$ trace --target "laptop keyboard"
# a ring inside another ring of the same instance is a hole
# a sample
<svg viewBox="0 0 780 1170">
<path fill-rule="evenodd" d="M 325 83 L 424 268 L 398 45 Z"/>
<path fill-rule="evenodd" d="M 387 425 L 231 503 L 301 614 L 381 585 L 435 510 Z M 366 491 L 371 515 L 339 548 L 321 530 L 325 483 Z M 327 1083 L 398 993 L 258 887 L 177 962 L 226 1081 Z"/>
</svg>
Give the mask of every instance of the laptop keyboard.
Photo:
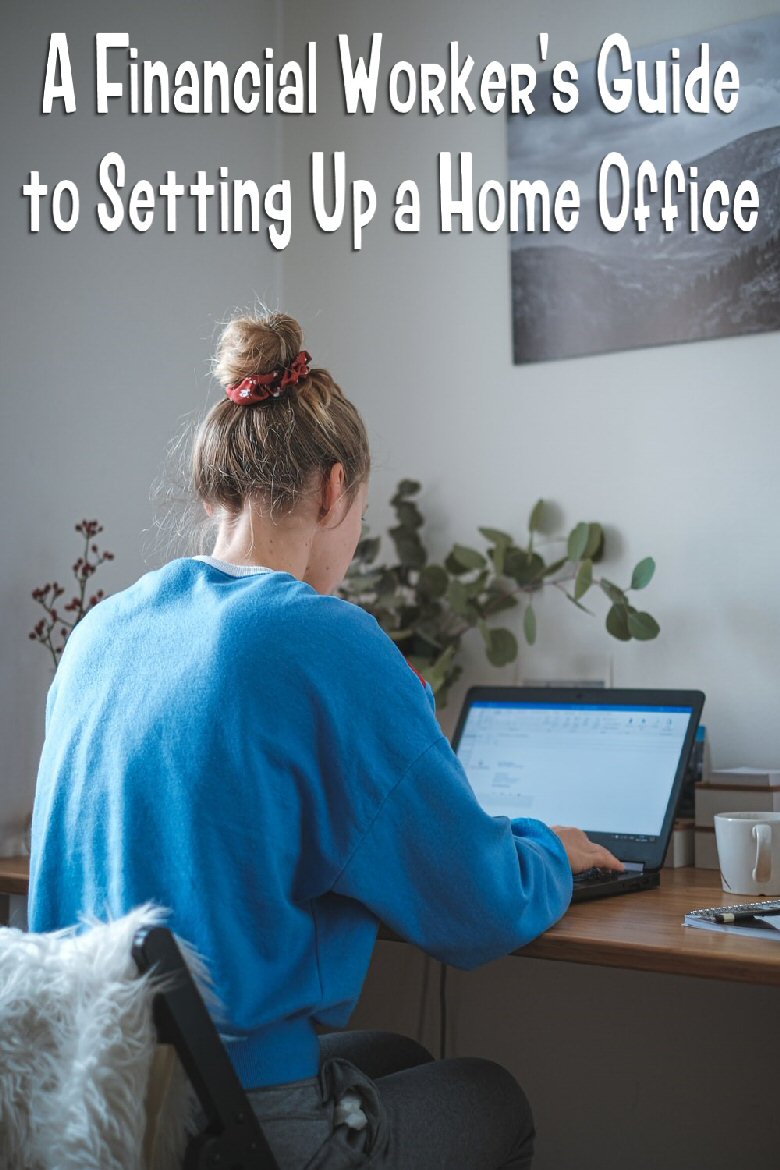
<svg viewBox="0 0 780 1170">
<path fill-rule="evenodd" d="M 620 876 L 620 872 L 604 868 L 592 867 L 574 875 L 574 882 L 577 886 L 594 884 L 614 879 Z"/>
</svg>

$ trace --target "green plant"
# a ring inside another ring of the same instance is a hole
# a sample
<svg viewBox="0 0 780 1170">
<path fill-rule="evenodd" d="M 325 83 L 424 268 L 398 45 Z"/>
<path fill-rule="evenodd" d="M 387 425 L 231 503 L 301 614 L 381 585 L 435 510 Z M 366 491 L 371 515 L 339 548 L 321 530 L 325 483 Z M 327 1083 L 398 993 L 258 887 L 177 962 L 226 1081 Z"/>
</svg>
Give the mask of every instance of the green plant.
<svg viewBox="0 0 780 1170">
<path fill-rule="evenodd" d="M 397 559 L 391 563 L 377 563 L 382 541 L 365 529 L 340 594 L 370 612 L 411 662 L 430 681 L 440 707 L 445 704 L 448 689 L 462 672 L 457 659 L 464 635 L 474 628 L 481 634 L 488 662 L 499 667 L 515 661 L 519 650 L 516 636 L 507 626 L 494 624 L 497 616 L 521 606 L 523 636 L 529 645 L 537 638 L 536 595 L 547 585 L 559 591 L 581 611 L 592 614 L 582 601 L 591 589 L 598 589 L 610 602 L 605 627 L 611 636 L 621 641 L 654 639 L 659 634 L 659 623 L 648 613 L 637 609 L 629 599 L 629 592 L 645 589 L 653 577 L 656 563 L 648 556 L 635 565 L 629 586 L 622 588 L 594 571 L 604 553 L 604 530 L 598 522 L 579 522 L 566 536 L 566 555 L 547 562 L 538 540 L 547 527 L 549 507 L 540 499 L 529 515 L 527 544 L 521 545 L 505 531 L 486 527 L 478 529 L 486 545 L 484 551 L 456 542 L 441 563 L 431 563 L 420 533 L 425 522 L 416 500 L 422 486 L 414 480 L 401 480 L 391 500 L 397 522 L 389 531 Z"/>
</svg>

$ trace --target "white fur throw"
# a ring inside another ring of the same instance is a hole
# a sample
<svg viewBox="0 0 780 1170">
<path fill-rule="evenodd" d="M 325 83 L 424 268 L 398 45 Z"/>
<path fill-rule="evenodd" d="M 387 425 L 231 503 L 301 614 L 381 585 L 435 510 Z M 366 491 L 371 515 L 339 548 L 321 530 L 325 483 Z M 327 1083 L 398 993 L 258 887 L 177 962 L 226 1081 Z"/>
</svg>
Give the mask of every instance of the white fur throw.
<svg viewBox="0 0 780 1170">
<path fill-rule="evenodd" d="M 143 1153 L 146 1124 L 146 1095 L 156 1044 L 151 1008 L 155 985 L 149 976 L 139 977 L 131 952 L 132 939 L 140 927 L 161 923 L 164 913 L 147 905 L 110 924 L 94 924 L 84 933 L 29 934 L 10 928 L 0 929 L 0 1167 L 4 1170 L 146 1170 Z M 166 1108 L 179 1116 L 165 1121 L 170 1136 L 156 1144 L 155 1165 L 166 1170 L 180 1165 L 186 1135 L 183 1129 L 187 1094 L 181 1071 Z"/>
</svg>

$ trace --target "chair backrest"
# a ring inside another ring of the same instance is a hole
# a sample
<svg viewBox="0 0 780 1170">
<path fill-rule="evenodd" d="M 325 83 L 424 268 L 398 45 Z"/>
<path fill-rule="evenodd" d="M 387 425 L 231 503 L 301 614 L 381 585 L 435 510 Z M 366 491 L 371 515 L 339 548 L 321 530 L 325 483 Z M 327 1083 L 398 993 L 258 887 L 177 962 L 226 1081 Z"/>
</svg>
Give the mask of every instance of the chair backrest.
<svg viewBox="0 0 780 1170">
<path fill-rule="evenodd" d="M 133 941 L 132 955 L 141 974 L 152 970 L 157 986 L 153 1003 L 154 1020 L 159 1042 L 174 1047 L 206 1117 L 206 1127 L 189 1141 L 183 1170 L 202 1170 L 217 1166 L 222 1170 L 280 1170 L 207 1009 L 171 931 L 159 925 L 139 930 Z"/>
</svg>

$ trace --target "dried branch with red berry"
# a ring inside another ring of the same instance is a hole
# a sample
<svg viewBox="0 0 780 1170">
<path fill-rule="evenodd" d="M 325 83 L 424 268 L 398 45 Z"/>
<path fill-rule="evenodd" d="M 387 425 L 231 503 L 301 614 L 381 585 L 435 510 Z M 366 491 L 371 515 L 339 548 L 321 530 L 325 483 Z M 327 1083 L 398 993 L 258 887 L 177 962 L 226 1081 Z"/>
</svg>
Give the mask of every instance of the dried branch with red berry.
<svg viewBox="0 0 780 1170">
<path fill-rule="evenodd" d="M 88 596 L 88 584 L 100 565 L 115 558 L 111 552 L 100 550 L 94 539 L 104 530 L 97 520 L 84 520 L 75 525 L 75 531 L 81 534 L 84 539 L 84 550 L 72 567 L 78 591 L 66 604 L 59 605 L 59 600 L 65 593 L 65 588 L 55 581 L 33 590 L 31 596 L 43 609 L 45 613 L 29 634 L 30 640 L 38 641 L 48 649 L 52 656 L 56 668 L 71 632 L 88 611 L 98 604 L 105 595 L 101 588 Z"/>
</svg>

